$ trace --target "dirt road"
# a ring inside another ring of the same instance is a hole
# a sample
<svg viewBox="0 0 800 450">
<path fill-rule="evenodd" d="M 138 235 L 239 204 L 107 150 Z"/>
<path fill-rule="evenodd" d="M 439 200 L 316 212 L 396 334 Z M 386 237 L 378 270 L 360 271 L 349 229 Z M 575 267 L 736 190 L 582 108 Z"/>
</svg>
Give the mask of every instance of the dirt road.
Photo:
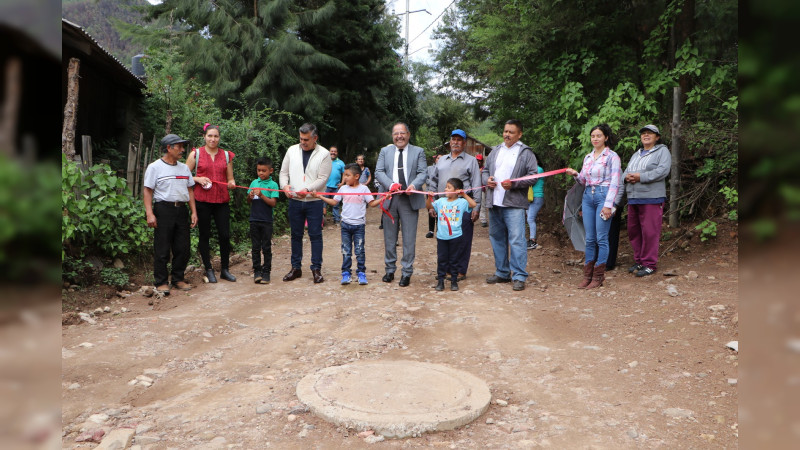
<svg viewBox="0 0 800 450">
<path fill-rule="evenodd" d="M 80 323 L 62 327 L 63 444 L 65 448 L 94 447 L 83 440 L 94 430 L 135 429 L 134 444 L 147 448 L 335 448 L 383 447 L 512 448 L 736 448 L 738 444 L 737 394 L 737 354 L 724 345 L 738 338 L 737 289 L 737 249 L 728 242 L 706 247 L 695 240 L 689 248 L 665 256 L 656 275 L 637 280 L 624 269 L 632 263 L 623 231 L 619 269 L 609 272 L 605 287 L 587 292 L 572 287 L 579 281 L 580 267 L 572 264 L 583 256 L 561 244 L 555 234 L 540 230 L 542 249 L 529 251 L 527 289 L 514 293 L 509 285 L 486 285 L 483 280 L 495 270 L 486 228 L 477 227 L 470 271 L 459 292 L 435 292 L 435 239 L 424 239 L 428 219 L 420 217 L 415 273 L 408 288 L 383 283 L 383 238 L 377 225 L 379 210 L 368 213 L 367 238 L 368 286 L 340 286 L 339 229 L 325 226 L 324 283 L 315 286 L 307 270 L 309 246 L 305 245 L 303 278 L 287 283 L 280 280 L 289 267 L 289 237 L 276 238 L 271 285 L 253 285 L 248 261 L 234 266 L 237 283 L 201 284 L 188 293 L 176 292 L 151 306 L 141 294 L 108 302 L 111 312 L 95 315 L 96 324 Z M 486 380 L 494 399 L 488 411 L 469 426 L 457 430 L 371 444 L 376 439 L 328 423 L 308 413 L 295 397 L 295 385 L 306 373 L 358 360 L 407 359 L 450 365 Z M 662 276 L 668 269 L 676 269 L 677 277 Z"/>
</svg>

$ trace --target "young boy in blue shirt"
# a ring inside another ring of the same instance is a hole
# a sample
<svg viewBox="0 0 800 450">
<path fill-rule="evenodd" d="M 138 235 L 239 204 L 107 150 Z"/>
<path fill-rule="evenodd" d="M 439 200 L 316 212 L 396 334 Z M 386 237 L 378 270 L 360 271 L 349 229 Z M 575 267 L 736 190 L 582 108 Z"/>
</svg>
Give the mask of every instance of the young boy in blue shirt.
<svg viewBox="0 0 800 450">
<path fill-rule="evenodd" d="M 341 285 L 348 285 L 352 280 L 351 272 L 352 266 L 352 254 L 354 245 L 357 262 L 357 278 L 359 286 L 368 284 L 366 276 L 365 257 L 365 240 L 366 206 L 373 207 L 380 203 L 380 199 L 375 199 L 368 187 L 360 183 L 361 167 L 357 164 L 347 164 L 343 173 L 343 184 L 338 190 L 338 194 L 332 198 L 315 193 L 311 195 L 319 198 L 327 204 L 334 206 L 341 202 L 343 204 L 341 214 L 341 246 L 343 257 Z M 341 195 L 343 194 L 367 194 L 365 195 Z"/>
<path fill-rule="evenodd" d="M 463 256 L 465 249 L 463 243 L 462 226 L 463 220 L 471 220 L 470 213 L 477 204 L 472 198 L 463 191 L 463 181 L 458 178 L 449 178 L 445 188 L 446 196 L 433 201 L 433 192 L 429 192 L 426 200 L 427 208 L 435 210 L 437 218 L 437 271 L 438 283 L 435 289 L 439 291 L 444 291 L 444 281 L 448 274 L 451 276 L 451 291 L 458 291 L 458 262 Z"/>
<path fill-rule="evenodd" d="M 271 241 L 273 233 L 273 211 L 279 195 L 279 186 L 271 177 L 274 169 L 271 159 L 266 157 L 259 157 L 256 162 L 258 177 L 250 185 L 247 195 L 247 200 L 251 207 L 250 222 L 250 233 L 252 245 L 252 257 L 254 276 L 254 283 L 259 284 L 266 284 L 270 282 L 271 264 L 272 260 Z M 262 252 L 264 256 L 263 265 L 261 259 Z M 272 191 L 261 189 L 273 189 Z"/>
</svg>

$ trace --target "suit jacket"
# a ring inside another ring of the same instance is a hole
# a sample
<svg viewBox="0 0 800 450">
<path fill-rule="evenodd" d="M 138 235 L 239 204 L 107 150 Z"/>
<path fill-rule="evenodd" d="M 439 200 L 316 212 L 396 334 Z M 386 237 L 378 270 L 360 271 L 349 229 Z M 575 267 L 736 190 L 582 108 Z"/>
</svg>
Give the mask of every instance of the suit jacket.
<svg viewBox="0 0 800 450">
<path fill-rule="evenodd" d="M 421 190 L 427 178 L 427 167 L 424 150 L 418 146 L 408 145 L 405 151 L 407 152 L 406 162 L 407 166 L 403 167 L 406 179 L 408 185 L 413 185 L 416 190 Z M 394 159 L 396 150 L 396 146 L 392 144 L 381 149 L 376 165 L 375 173 L 375 177 L 380 185 L 379 192 L 387 192 L 393 183 L 392 176 L 394 169 Z M 410 194 L 410 204 L 412 208 L 416 210 L 425 208 L 425 196 L 421 194 Z M 384 206 L 388 208 L 390 200 Z"/>
</svg>

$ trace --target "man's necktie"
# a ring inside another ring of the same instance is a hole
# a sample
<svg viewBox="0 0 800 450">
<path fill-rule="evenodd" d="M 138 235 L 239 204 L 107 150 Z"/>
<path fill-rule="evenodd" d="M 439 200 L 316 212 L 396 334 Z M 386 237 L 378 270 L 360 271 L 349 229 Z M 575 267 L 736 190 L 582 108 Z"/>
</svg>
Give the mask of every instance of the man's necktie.
<svg viewBox="0 0 800 450">
<path fill-rule="evenodd" d="M 397 166 L 398 178 L 402 190 L 405 190 L 407 188 L 407 184 L 404 172 L 403 153 L 404 149 L 398 149 L 399 154 Z"/>
</svg>

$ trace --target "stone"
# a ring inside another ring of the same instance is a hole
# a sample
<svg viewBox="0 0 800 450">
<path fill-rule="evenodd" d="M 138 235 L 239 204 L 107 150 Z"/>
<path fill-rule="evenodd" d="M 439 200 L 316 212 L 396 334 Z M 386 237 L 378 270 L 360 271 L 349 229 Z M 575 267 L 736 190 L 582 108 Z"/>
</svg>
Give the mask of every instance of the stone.
<svg viewBox="0 0 800 450">
<path fill-rule="evenodd" d="M 155 292 L 153 288 L 148 286 L 147 287 L 143 287 L 141 290 L 142 295 L 146 297 L 151 297 L 153 296 Z"/>
<path fill-rule="evenodd" d="M 734 378 L 728 378 L 727 382 L 728 382 L 729 385 L 736 386 L 738 383 L 738 379 Z"/>
<path fill-rule="evenodd" d="M 134 439 L 134 442 L 139 445 L 151 445 L 161 441 L 162 440 L 158 436 L 146 435 L 141 435 L 141 436 L 137 434 Z"/>
<path fill-rule="evenodd" d="M 297 416 L 292 414 L 290 414 L 287 416 L 287 420 L 290 422 L 294 422 L 297 418 Z"/>
<path fill-rule="evenodd" d="M 662 275 L 666 277 L 671 277 L 678 276 L 678 270 L 674 268 L 670 269 L 669 269 L 663 272 Z"/>
<path fill-rule="evenodd" d="M 101 429 L 94 429 L 96 430 L 91 430 L 80 434 L 75 440 L 77 442 L 100 442 L 105 434 L 105 431 Z"/>
<path fill-rule="evenodd" d="M 141 382 L 148 383 L 152 384 L 154 381 L 154 379 L 144 375 L 140 375 L 136 377 L 136 381 L 137 380 Z"/>
<path fill-rule="evenodd" d="M 680 294 L 675 286 L 671 284 L 668 284 L 666 290 L 669 296 L 676 297 L 680 295 Z"/>
<path fill-rule="evenodd" d="M 359 432 L 358 435 L 359 437 L 364 438 L 366 437 L 374 434 L 374 431 L 372 430 L 364 430 L 366 431 Z"/>
<path fill-rule="evenodd" d="M 89 342 L 84 342 L 80 344 L 79 343 L 78 347 L 87 348 L 91 348 L 95 345 Z"/>
<path fill-rule="evenodd" d="M 489 356 L 489 360 L 495 362 L 500 361 L 502 358 L 502 356 L 500 352 L 492 352 L 487 356 Z"/>
<path fill-rule="evenodd" d="M 81 320 L 93 325 L 97 323 L 95 319 L 91 317 L 90 313 L 80 312 L 78 315 Z"/>
<path fill-rule="evenodd" d="M 687 275 L 687 278 L 690 279 L 697 279 L 699 276 L 697 272 L 695 271 L 689 271 Z"/>
<path fill-rule="evenodd" d="M 263 414 L 271 412 L 273 408 L 271 404 L 263 404 L 256 407 L 256 413 L 259 414 Z"/>
<path fill-rule="evenodd" d="M 735 351 L 738 352 L 738 341 L 731 341 L 726 344 L 726 347 Z"/>
<path fill-rule="evenodd" d="M 630 429 L 627 431 L 627 435 L 631 438 L 634 439 L 638 438 L 639 434 L 635 429 Z"/>
<path fill-rule="evenodd" d="M 384 436 L 380 435 L 371 435 L 369 436 L 368 436 L 364 439 L 367 444 L 372 444 L 380 442 L 384 440 Z"/>
<path fill-rule="evenodd" d="M 716 305 L 712 305 L 708 307 L 709 310 L 713 312 L 718 312 L 723 311 L 726 309 L 725 305 L 718 304 Z"/>
<path fill-rule="evenodd" d="M 508 402 L 504 400 L 500 399 L 496 399 L 495 402 L 497 405 L 503 407 L 508 406 Z"/>
<path fill-rule="evenodd" d="M 107 313 L 111 311 L 111 310 L 110 306 L 106 306 L 103 308 L 103 312 Z"/>
<path fill-rule="evenodd" d="M 113 262 L 113 267 L 117 269 L 123 269 L 125 266 L 123 262 L 120 258 L 115 258 Z"/>
<path fill-rule="evenodd" d="M 134 429 L 126 428 L 118 428 L 110 432 L 94 450 L 122 450 L 128 448 L 132 441 L 135 431 Z"/>
<path fill-rule="evenodd" d="M 129 311 L 128 308 L 124 307 L 122 307 L 120 311 L 123 313 L 125 313 Z"/>
<path fill-rule="evenodd" d="M 631 368 L 634 368 L 638 366 L 638 361 L 633 361 L 629 363 L 628 362 L 628 366 Z"/>
<path fill-rule="evenodd" d="M 673 418 L 689 418 L 693 416 L 694 412 L 690 410 L 678 408 L 668 408 L 664 410 L 663 409 L 662 413 L 667 416 Z"/>
<path fill-rule="evenodd" d="M 485 422 L 487 424 L 494 424 L 495 422 L 496 421 L 492 418 L 487 418 Z"/>
<path fill-rule="evenodd" d="M 88 420 L 95 423 L 102 424 L 106 422 L 109 418 L 108 414 L 99 413 L 98 414 L 94 414 L 89 417 Z"/>
</svg>

